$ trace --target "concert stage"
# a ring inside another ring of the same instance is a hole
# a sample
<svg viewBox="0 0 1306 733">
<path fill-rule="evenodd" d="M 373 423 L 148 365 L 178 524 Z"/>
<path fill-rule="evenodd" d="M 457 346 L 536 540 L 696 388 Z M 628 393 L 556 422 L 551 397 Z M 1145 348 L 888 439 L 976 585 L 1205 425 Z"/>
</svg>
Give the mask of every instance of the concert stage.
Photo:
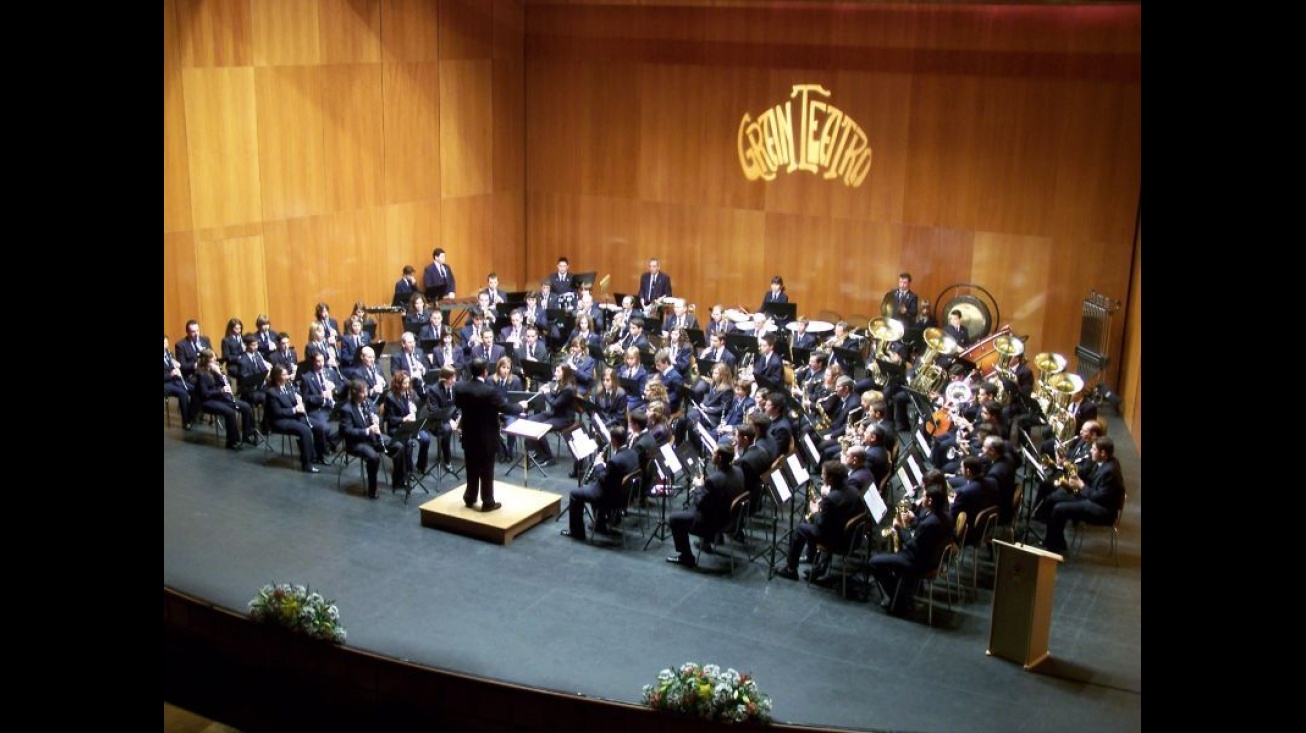
<svg viewBox="0 0 1306 733">
<path fill-rule="evenodd" d="M 419 506 L 422 526 L 444 530 L 507 545 L 518 535 L 539 523 L 559 514 L 562 497 L 558 494 L 496 481 L 494 485 L 495 499 L 503 505 L 498 511 L 481 512 L 478 504 L 471 508 L 466 507 L 462 499 L 466 486 L 465 482 Z"/>
</svg>

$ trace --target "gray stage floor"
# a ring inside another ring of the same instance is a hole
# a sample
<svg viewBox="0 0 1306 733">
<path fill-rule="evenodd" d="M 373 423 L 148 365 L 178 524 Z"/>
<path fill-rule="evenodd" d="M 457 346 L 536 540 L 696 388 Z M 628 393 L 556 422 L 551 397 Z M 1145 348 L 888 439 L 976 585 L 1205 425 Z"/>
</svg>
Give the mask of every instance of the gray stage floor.
<svg viewBox="0 0 1306 733">
<path fill-rule="evenodd" d="M 1059 567 L 1050 647 L 1053 657 L 1034 672 L 986 655 L 992 595 L 984 588 L 948 612 L 940 597 L 931 629 L 921 605 L 914 620 L 887 617 L 877 603 L 842 599 L 836 591 L 773 577 L 760 565 L 737 566 L 734 575 L 669 566 L 670 540 L 626 549 L 590 546 L 558 535 L 566 520 L 536 526 L 505 547 L 420 526 L 421 491 L 406 504 L 383 485 L 379 501 L 364 498 L 357 469 L 351 466 L 339 491 L 334 466 L 317 475 L 300 474 L 296 458 L 270 456 L 261 448 L 229 453 L 206 424 L 184 434 L 175 418 L 164 432 L 164 584 L 242 612 L 259 586 L 271 582 L 308 583 L 338 602 L 352 646 L 432 666 L 571 693 L 635 703 L 660 669 L 693 660 L 751 672 L 773 700 L 777 721 L 902 731 L 1122 731 L 1141 730 L 1141 462 L 1128 436 L 1113 428 L 1129 492 L 1117 569 L 1109 560 L 1106 534 L 1090 536 L 1082 554 Z M 564 493 L 575 484 L 561 464 L 543 480 L 532 470 L 530 486 Z M 520 484 L 520 470 L 506 480 Z M 705 555 L 704 564 L 725 562 Z"/>
</svg>

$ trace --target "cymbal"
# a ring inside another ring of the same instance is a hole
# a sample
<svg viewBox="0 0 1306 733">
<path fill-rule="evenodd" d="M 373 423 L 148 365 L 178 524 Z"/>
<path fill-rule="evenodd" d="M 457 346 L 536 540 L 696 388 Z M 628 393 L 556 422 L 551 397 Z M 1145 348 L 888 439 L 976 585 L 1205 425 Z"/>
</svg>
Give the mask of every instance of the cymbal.
<svg viewBox="0 0 1306 733">
<path fill-rule="evenodd" d="M 1043 352 L 1036 355 L 1034 359 L 1035 365 L 1043 372 L 1054 374 L 1059 374 L 1067 367 L 1067 358 L 1057 353 Z"/>
<path fill-rule="evenodd" d="M 1010 334 L 1001 334 L 994 339 L 993 344 L 994 350 L 1005 358 L 1010 358 L 1024 353 L 1024 343 Z"/>
</svg>

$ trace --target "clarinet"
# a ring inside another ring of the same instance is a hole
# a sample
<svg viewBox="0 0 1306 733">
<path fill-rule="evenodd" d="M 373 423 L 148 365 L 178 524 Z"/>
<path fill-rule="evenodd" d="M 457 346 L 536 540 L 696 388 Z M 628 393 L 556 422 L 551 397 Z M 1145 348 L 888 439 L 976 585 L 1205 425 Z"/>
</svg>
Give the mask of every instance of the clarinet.
<svg viewBox="0 0 1306 733">
<path fill-rule="evenodd" d="M 581 481 L 582 484 L 587 484 L 590 482 L 596 466 L 598 462 L 593 460 L 592 459 Z M 612 446 L 610 444 L 604 448 L 604 460 L 605 464 L 611 458 Z"/>
</svg>

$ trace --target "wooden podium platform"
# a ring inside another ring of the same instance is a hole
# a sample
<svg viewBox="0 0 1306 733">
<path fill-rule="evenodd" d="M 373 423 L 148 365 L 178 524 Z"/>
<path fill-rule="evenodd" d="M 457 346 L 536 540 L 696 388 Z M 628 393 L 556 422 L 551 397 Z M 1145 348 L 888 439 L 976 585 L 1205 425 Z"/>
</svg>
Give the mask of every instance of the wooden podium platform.
<svg viewBox="0 0 1306 733">
<path fill-rule="evenodd" d="M 422 526 L 445 530 L 507 545 L 517 536 L 531 527 L 559 514 L 562 498 L 560 494 L 531 489 L 501 481 L 494 481 L 495 498 L 503 507 L 490 513 L 479 511 L 479 503 L 472 508 L 465 507 L 462 497 L 466 487 L 464 483 L 426 502 L 419 507 Z"/>
</svg>

